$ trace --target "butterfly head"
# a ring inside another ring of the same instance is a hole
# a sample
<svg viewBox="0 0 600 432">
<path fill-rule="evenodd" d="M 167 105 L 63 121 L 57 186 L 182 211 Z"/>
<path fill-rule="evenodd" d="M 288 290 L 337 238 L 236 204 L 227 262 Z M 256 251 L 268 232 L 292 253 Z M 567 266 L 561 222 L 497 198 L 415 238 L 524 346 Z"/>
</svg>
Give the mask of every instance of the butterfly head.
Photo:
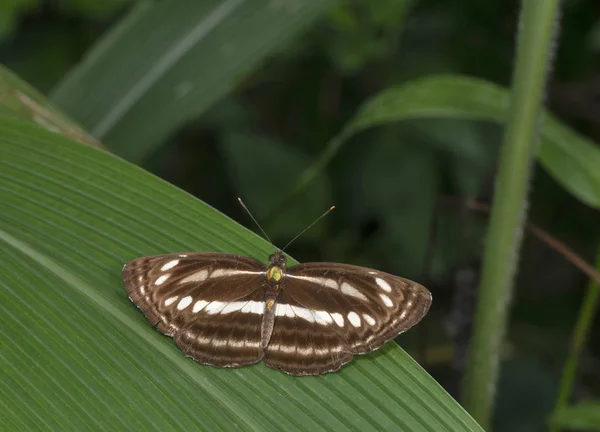
<svg viewBox="0 0 600 432">
<path fill-rule="evenodd" d="M 269 256 L 269 258 L 270 266 L 274 266 L 278 267 L 282 269 L 285 268 L 286 262 L 287 260 L 285 256 L 282 251 L 277 251 Z"/>
</svg>

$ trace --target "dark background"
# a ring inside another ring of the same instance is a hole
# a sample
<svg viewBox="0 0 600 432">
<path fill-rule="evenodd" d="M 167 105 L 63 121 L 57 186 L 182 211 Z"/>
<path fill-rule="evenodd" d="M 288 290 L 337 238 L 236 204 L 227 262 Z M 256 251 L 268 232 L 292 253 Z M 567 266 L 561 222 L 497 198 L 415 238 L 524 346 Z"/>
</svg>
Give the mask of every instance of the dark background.
<svg viewBox="0 0 600 432">
<path fill-rule="evenodd" d="M 403 122 L 362 132 L 351 139 L 315 183 L 283 209 L 278 203 L 293 187 L 299 175 L 355 113 L 360 105 L 379 91 L 428 74 L 447 73 L 474 76 L 505 86 L 510 85 L 518 12 L 517 1 L 444 0 L 402 1 L 346 1 L 342 2 L 239 83 L 237 89 L 200 118 L 182 128 L 144 162 L 144 167 L 255 230 L 235 199 L 241 195 L 274 242 L 280 247 L 334 203 L 336 210 L 289 247 L 289 253 L 300 261 L 337 261 L 374 267 L 424 282 L 433 292 L 435 301 L 426 326 L 399 341 L 457 398 L 481 260 L 487 214 L 466 209 L 460 202 L 463 197 L 490 203 L 502 128 L 485 122 L 426 120 Z M 528 233 L 521 254 L 497 402 L 495 429 L 509 431 L 542 430 L 551 411 L 569 341 L 587 280 L 570 262 Z M 131 1 L 60 1 L 22 0 L 0 4 L 0 62 L 44 93 L 49 92 L 100 36 L 131 8 Z M 600 3 L 593 0 L 565 1 L 555 60 L 547 91 L 547 105 L 558 118 L 595 142 L 600 142 Z M 567 193 L 541 166 L 537 166 L 531 188 L 528 219 L 571 247 L 586 261 L 593 263 L 600 233 L 599 214 Z M 583 351 L 574 399 L 600 397 L 600 348 L 597 319 L 589 346 Z M 425 270 L 429 242 L 433 244 L 430 269 Z M 435 224 L 436 236 L 429 236 Z"/>
</svg>

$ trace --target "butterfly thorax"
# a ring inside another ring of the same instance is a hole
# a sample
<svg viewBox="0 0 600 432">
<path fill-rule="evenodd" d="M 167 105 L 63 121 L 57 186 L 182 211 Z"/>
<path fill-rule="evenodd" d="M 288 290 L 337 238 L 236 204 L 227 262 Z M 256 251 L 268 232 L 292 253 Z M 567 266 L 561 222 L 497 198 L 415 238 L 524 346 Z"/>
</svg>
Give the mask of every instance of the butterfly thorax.
<svg viewBox="0 0 600 432">
<path fill-rule="evenodd" d="M 270 265 L 266 272 L 268 291 L 276 294 L 280 291 L 281 287 L 281 279 L 283 278 L 286 262 L 286 257 L 282 252 L 278 251 L 269 256 Z"/>
<path fill-rule="evenodd" d="M 270 265 L 267 269 L 266 273 L 267 283 L 267 309 L 272 309 L 277 296 L 281 288 L 282 280 L 285 271 L 286 259 L 282 252 L 278 251 L 269 256 Z M 269 298 L 273 300 L 272 302 L 268 302 Z"/>
<path fill-rule="evenodd" d="M 261 333 L 261 344 L 264 349 L 267 346 L 272 334 L 275 317 L 275 311 L 277 298 L 282 287 L 282 280 L 284 273 L 286 262 L 286 257 L 280 250 L 269 256 L 270 264 L 266 272 L 266 277 L 267 281 L 265 299 L 265 307 Z"/>
</svg>

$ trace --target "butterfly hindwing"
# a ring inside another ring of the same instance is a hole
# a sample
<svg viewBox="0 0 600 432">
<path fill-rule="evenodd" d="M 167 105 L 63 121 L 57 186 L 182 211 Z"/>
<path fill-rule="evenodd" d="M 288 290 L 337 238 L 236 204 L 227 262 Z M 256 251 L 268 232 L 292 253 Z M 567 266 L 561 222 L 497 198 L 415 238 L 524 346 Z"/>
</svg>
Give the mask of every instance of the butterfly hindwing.
<svg viewBox="0 0 600 432">
<path fill-rule="evenodd" d="M 250 258 L 234 255 L 211 253 L 188 253 L 161 255 L 133 260 L 124 267 L 123 274 L 126 289 L 131 299 L 151 323 L 164 333 L 175 338 L 176 342 L 186 354 L 201 363 L 216 366 L 236 366 L 258 362 L 264 354 L 260 346 L 261 325 L 264 308 L 264 293 L 263 289 L 265 266 Z"/>
<path fill-rule="evenodd" d="M 281 370 L 292 375 L 314 375 L 336 370 L 352 359 L 353 355 L 341 336 L 330 327 L 333 321 L 322 308 L 310 309 L 300 304 L 292 298 L 286 285 L 279 296 L 275 311 L 276 315 L 273 333 L 265 353 L 264 362 L 268 367 Z"/>
<path fill-rule="evenodd" d="M 261 339 L 261 325 L 264 309 L 264 294 L 258 289 L 246 296 L 228 304 L 222 309 L 220 305 L 213 309 L 214 313 L 201 314 L 192 324 L 182 329 L 175 334 L 175 341 L 185 354 L 200 363 L 218 367 L 233 367 L 256 363 L 262 359 L 264 353 L 260 343 Z"/>
</svg>

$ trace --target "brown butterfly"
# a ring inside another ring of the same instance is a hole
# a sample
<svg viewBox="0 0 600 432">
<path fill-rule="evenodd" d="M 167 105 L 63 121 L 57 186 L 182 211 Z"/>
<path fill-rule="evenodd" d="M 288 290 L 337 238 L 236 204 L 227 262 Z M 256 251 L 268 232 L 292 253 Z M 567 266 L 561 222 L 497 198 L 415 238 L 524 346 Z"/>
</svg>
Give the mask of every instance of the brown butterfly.
<svg viewBox="0 0 600 432">
<path fill-rule="evenodd" d="M 372 269 L 337 263 L 303 263 L 286 268 L 286 258 L 281 250 L 270 255 L 268 266 L 248 257 L 218 253 L 178 253 L 139 258 L 127 263 L 123 270 L 124 285 L 131 300 L 144 314 L 150 323 L 166 335 L 171 336 L 186 355 L 201 363 L 217 367 L 234 367 L 256 363 L 262 360 L 269 367 L 293 375 L 316 375 L 337 370 L 355 356 L 375 350 L 419 322 L 429 310 L 432 298 L 428 290 L 416 282 Z"/>
</svg>

